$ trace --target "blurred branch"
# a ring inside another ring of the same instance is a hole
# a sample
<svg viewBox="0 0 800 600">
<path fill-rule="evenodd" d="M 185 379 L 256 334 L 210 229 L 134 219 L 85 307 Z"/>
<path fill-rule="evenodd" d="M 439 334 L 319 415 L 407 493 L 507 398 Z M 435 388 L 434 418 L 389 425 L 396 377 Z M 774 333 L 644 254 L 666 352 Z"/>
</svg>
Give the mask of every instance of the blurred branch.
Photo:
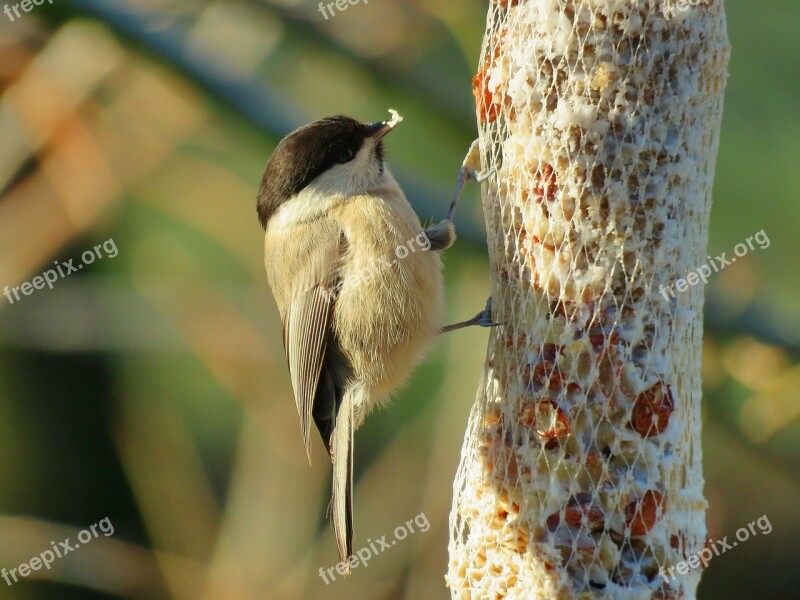
<svg viewBox="0 0 800 600">
<path fill-rule="evenodd" d="M 0 129 L 7 122 L 17 126 L 5 129 L 3 150 L 0 154 L 0 187 L 9 186 L 0 205 L 0 253 L 5 259 L 0 265 L 0 280 L 13 286 L 37 270 L 79 236 L 93 228 L 121 197 L 121 193 L 171 156 L 182 140 L 203 122 L 206 114 L 193 89 L 150 71 L 135 62 L 106 29 L 85 21 L 71 21 L 57 29 L 37 56 L 0 97 Z M 105 82 L 124 71 L 116 96 L 99 101 L 96 97 Z M 24 166 L 34 162 L 39 168 L 26 172 Z"/>
<path fill-rule="evenodd" d="M 188 28 L 177 20 L 154 10 L 143 11 L 124 1 L 109 3 L 98 0 L 70 0 L 73 6 L 107 24 L 136 43 L 157 55 L 201 88 L 224 103 L 247 121 L 256 126 L 273 139 L 280 138 L 308 121 L 296 111 L 282 95 L 259 82 L 229 73 L 213 64 L 190 47 Z M 432 207 L 445 207 L 452 193 L 433 182 L 425 180 L 418 175 L 413 176 L 400 169 L 393 169 L 415 209 L 427 212 Z M 464 210 L 455 219 L 461 238 L 484 244 L 483 227 L 465 216 Z M 458 165 L 454 165 L 453 181 L 455 185 Z"/>
<path fill-rule="evenodd" d="M 50 568 L 34 571 L 28 578 L 69 584 L 95 590 L 123 598 L 148 598 L 153 599 L 170 597 L 164 586 L 158 564 L 167 563 L 180 577 L 182 582 L 202 582 L 206 572 L 203 563 L 172 554 L 151 552 L 138 546 L 109 537 L 100 536 L 60 559 L 55 560 Z M 0 516 L 0 530 L 2 534 L 0 546 L 0 565 L 11 568 L 29 561 L 43 552 L 51 549 L 51 543 L 70 539 L 73 546 L 82 528 L 52 523 L 24 517 Z"/>
<path fill-rule="evenodd" d="M 206 56 L 194 50 L 189 43 L 189 30 L 178 21 L 153 9 L 143 10 L 126 1 L 120 1 L 111 3 L 98 0 L 71 0 L 71 4 L 81 11 L 89 14 L 141 45 L 172 65 L 176 70 L 215 97 L 221 100 L 247 120 L 272 136 L 281 137 L 304 122 L 302 118 L 286 100 L 267 87 L 230 73 L 208 60 Z"/>
<path fill-rule="evenodd" d="M 307 121 L 292 108 L 290 103 L 278 93 L 259 82 L 232 75 L 212 65 L 188 46 L 188 29 L 176 20 L 154 10 L 143 11 L 124 1 L 109 3 L 98 0 L 71 0 L 72 5 L 104 22 L 173 65 L 176 70 L 193 80 L 196 84 L 225 103 L 245 119 L 259 128 L 272 138 L 278 138 Z M 732 314 L 723 300 L 718 297 L 708 297 L 705 313 L 709 329 L 718 333 L 735 333 L 747 335 L 781 346 L 796 356 L 800 353 L 800 335 L 785 328 L 786 319 L 778 321 L 763 308 L 752 306 L 738 315 Z M 401 171 L 398 176 L 416 209 L 440 205 L 449 192 L 432 183 L 420 181 L 419 177 L 411 177 Z M 305 23 L 288 9 L 278 8 L 270 5 L 269 9 L 282 18 L 322 39 L 324 46 L 353 58 L 353 53 L 318 32 L 315 26 Z M 483 245 L 485 241 L 482 227 L 471 220 L 463 218 L 457 220 L 460 238 Z M 361 62 L 383 81 L 395 84 L 405 78 L 374 61 L 365 61 L 362 57 Z M 414 83 L 408 88 L 426 99 L 431 90 L 421 84 Z"/>
<path fill-rule="evenodd" d="M 797 324 L 800 320 L 797 315 L 781 314 L 764 303 L 758 302 L 751 303 L 743 310 L 737 312 L 732 310 L 730 304 L 725 301 L 720 294 L 709 293 L 706 300 L 704 312 L 707 327 L 717 335 L 733 336 L 738 335 L 748 335 L 757 339 L 764 343 L 780 347 L 787 351 L 795 361 L 800 357 L 800 328 Z"/>
<path fill-rule="evenodd" d="M 361 55 L 329 34 L 329 28 L 322 27 L 310 19 L 305 16 L 308 12 L 285 7 L 268 0 L 262 0 L 256 2 L 284 22 L 290 25 L 294 30 L 319 46 L 321 52 L 333 53 L 358 64 L 371 75 L 377 84 L 402 89 L 404 93 L 423 99 L 438 115 L 442 121 L 446 121 L 453 128 L 467 132 L 474 132 L 474 110 L 470 96 L 466 102 L 459 102 L 447 78 L 445 73 L 437 72 L 426 78 L 418 72 L 409 72 L 395 68 L 383 60 Z M 470 74 L 465 79 L 468 83 Z M 465 84 L 465 91 L 470 87 Z"/>
</svg>

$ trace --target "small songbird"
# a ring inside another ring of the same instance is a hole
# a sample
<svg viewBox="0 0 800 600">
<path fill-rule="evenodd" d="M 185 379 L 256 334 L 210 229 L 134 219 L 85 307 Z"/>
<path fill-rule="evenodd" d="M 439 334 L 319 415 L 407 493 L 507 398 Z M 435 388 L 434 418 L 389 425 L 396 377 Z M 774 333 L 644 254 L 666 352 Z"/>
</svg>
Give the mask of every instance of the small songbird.
<svg viewBox="0 0 800 600">
<path fill-rule="evenodd" d="M 311 456 L 310 421 L 315 423 L 333 463 L 332 518 L 341 561 L 352 555 L 353 524 L 352 505 L 354 432 L 373 408 L 386 402 L 411 373 L 440 331 L 444 308 L 442 268 L 439 252 L 451 246 L 456 238 L 451 209 L 449 217 L 426 231 L 384 162 L 383 138 L 403 119 L 393 110 L 391 119 L 369 125 L 343 115 L 315 121 L 290 133 L 278 144 L 267 165 L 258 195 L 257 212 L 265 234 L 265 263 L 268 280 L 282 320 L 283 340 L 306 451 Z M 491 322 L 485 311 L 471 320 L 445 329 Z"/>
</svg>

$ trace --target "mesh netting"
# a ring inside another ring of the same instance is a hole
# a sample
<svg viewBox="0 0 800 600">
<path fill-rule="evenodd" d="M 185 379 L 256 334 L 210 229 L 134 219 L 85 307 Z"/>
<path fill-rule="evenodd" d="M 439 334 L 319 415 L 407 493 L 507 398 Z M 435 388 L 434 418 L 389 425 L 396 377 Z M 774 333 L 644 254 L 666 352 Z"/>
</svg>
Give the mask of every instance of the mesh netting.
<svg viewBox="0 0 800 600">
<path fill-rule="evenodd" d="M 707 228 L 728 55 L 723 6 L 719 0 L 673 4 L 642 0 L 494 0 L 490 8 L 479 70 L 473 81 L 480 128 L 481 170 L 497 169 L 483 188 L 491 262 L 495 320 L 504 323 L 490 337 L 484 381 L 471 414 L 454 491 L 448 581 L 453 598 L 584 599 L 694 599 L 701 570 L 670 578 L 667 569 L 703 549 L 706 534 L 700 440 L 700 379 L 703 285 L 693 285 L 683 292 L 667 288 L 706 262 Z"/>
</svg>

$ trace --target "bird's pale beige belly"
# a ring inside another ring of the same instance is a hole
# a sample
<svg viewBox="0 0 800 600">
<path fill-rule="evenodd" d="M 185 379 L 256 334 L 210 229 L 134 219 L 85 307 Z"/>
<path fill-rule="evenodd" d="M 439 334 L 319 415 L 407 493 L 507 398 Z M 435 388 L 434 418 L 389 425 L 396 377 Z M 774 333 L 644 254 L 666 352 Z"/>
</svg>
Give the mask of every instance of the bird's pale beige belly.
<svg viewBox="0 0 800 600">
<path fill-rule="evenodd" d="M 440 258 L 438 253 L 427 250 L 427 239 L 421 236 L 423 230 L 418 218 L 404 198 L 394 202 L 382 202 L 367 197 L 354 199 L 338 210 L 360 212 L 359 218 L 336 218 L 340 223 L 363 224 L 363 227 L 344 227 L 349 246 L 341 274 L 344 282 L 336 303 L 334 320 L 340 347 L 349 360 L 355 375 L 370 391 L 370 403 L 380 403 L 411 374 L 438 332 L 443 320 L 443 289 Z M 358 409 L 362 419 L 373 406 Z"/>
</svg>

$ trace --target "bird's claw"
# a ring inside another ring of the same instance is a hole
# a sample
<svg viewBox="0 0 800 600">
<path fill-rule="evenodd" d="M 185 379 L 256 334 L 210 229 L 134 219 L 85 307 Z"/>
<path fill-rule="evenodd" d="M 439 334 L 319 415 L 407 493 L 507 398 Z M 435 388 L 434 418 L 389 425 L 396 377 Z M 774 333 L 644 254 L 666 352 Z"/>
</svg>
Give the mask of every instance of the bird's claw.
<svg viewBox="0 0 800 600">
<path fill-rule="evenodd" d="M 471 171 L 467 173 L 468 178 L 473 180 L 478 183 L 482 183 L 488 179 L 496 172 L 496 168 L 493 167 L 483 172 Z"/>
<path fill-rule="evenodd" d="M 492 299 L 490 296 L 483 311 L 474 318 L 476 325 L 483 327 L 495 327 L 503 325 L 503 323 L 494 322 L 492 312 Z"/>
<path fill-rule="evenodd" d="M 489 327 L 495 327 L 503 325 L 505 323 L 495 323 L 492 317 L 492 300 L 490 296 L 487 302 L 486 306 L 483 310 L 470 320 L 446 326 L 441 329 L 439 333 L 445 333 L 461 329 L 472 326 Z"/>
<path fill-rule="evenodd" d="M 480 150 L 479 139 L 473 141 L 460 169 L 460 181 L 465 181 L 472 180 L 481 183 L 490 177 L 496 170 L 494 167 L 484 172 L 480 172 Z"/>
<path fill-rule="evenodd" d="M 463 189 L 468 181 L 473 180 L 479 183 L 483 182 L 495 173 L 496 169 L 492 168 L 485 172 L 480 172 L 480 153 L 479 140 L 474 140 L 459 170 L 459 175 L 454 194 L 448 213 L 447 219 L 452 220 Z"/>
</svg>

